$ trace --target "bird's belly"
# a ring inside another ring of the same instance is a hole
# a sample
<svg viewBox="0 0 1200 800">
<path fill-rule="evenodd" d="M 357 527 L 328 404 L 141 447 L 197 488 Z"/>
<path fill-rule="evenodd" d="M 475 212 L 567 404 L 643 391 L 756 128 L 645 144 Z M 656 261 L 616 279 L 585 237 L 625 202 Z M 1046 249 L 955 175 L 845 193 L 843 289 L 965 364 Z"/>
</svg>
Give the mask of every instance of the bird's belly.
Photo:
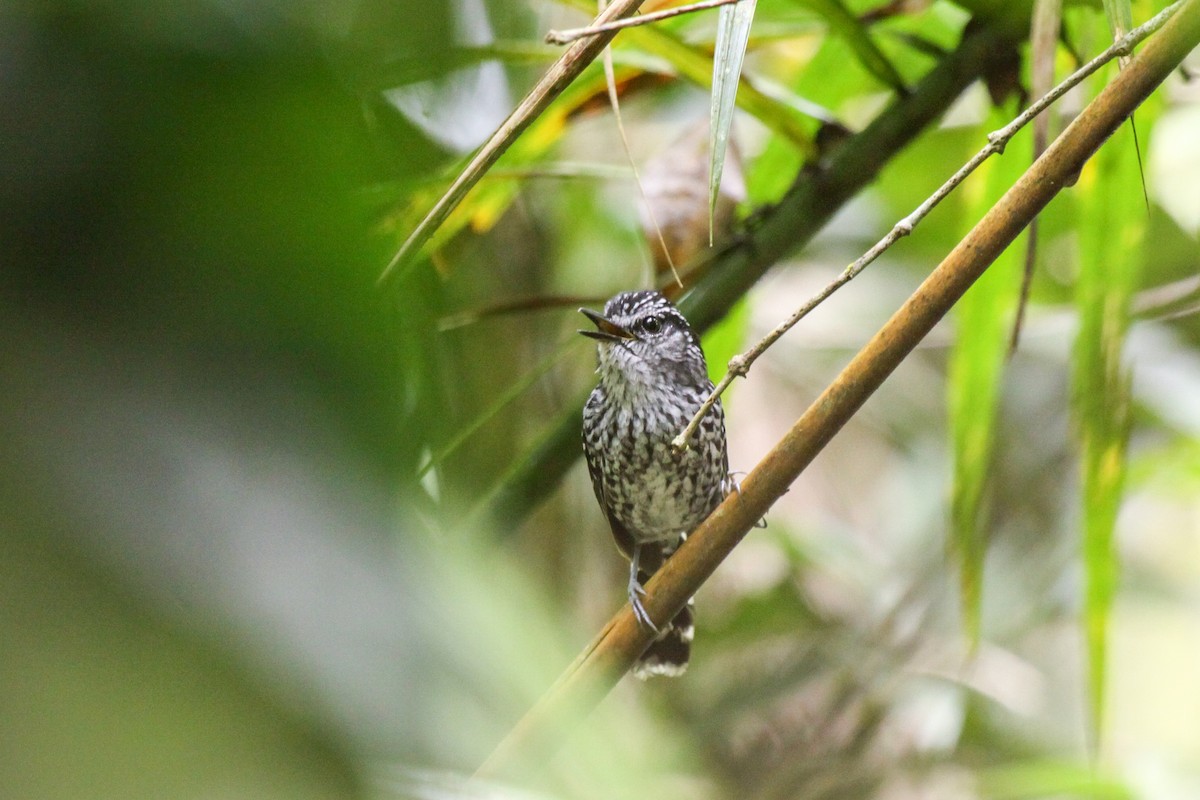
<svg viewBox="0 0 1200 800">
<path fill-rule="evenodd" d="M 695 528 L 721 500 L 720 484 L 722 476 L 697 464 L 689 464 L 693 469 L 665 469 L 657 464 L 649 464 L 647 468 L 627 476 L 624 486 L 626 494 L 618 515 L 634 539 L 639 541 L 670 540 Z"/>
</svg>

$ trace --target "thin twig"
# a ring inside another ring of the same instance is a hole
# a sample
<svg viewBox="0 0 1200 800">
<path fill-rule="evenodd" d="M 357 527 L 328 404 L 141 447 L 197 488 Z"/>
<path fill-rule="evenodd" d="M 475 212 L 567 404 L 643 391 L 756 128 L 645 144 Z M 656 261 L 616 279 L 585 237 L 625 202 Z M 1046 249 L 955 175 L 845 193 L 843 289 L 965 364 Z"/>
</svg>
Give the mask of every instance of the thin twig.
<svg viewBox="0 0 1200 800">
<path fill-rule="evenodd" d="M 565 45 L 576 40 L 639 25 L 651 23 L 676 16 L 739 2 L 741 0 L 705 0 L 692 4 L 650 13 L 631 18 L 603 24 L 563 30 L 549 30 L 543 40 L 549 44 Z"/>
<path fill-rule="evenodd" d="M 1178 0 L 1143 25 L 1131 31 L 1059 84 L 1006 126 L 988 135 L 988 143 L 912 213 L 895 224 L 888 234 L 848 267 L 834 280 L 746 352 L 736 355 L 729 362 L 727 372 L 709 395 L 683 431 L 672 442 L 677 450 L 685 449 L 701 420 L 735 379 L 746 375 L 754 362 L 801 319 L 853 278 L 902 237 L 909 235 L 918 223 L 991 155 L 1002 153 L 1009 140 L 1035 117 L 1079 83 L 1113 58 L 1130 54 L 1134 46 L 1163 26 L 1183 4 L 1184 0 Z"/>
</svg>

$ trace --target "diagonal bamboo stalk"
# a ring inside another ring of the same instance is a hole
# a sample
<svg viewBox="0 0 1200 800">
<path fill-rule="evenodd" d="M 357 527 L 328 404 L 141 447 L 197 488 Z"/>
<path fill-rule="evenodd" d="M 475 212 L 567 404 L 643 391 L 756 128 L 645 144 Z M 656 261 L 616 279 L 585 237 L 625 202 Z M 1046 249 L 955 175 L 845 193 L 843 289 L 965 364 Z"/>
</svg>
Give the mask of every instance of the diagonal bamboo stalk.
<svg viewBox="0 0 1200 800">
<path fill-rule="evenodd" d="M 727 498 L 648 582 L 644 606 L 655 624 L 663 624 L 679 610 L 840 429 L 1043 207 L 1065 187 L 1091 156 L 1200 41 L 1200 0 L 1188 0 L 1175 16 L 1075 120 L 955 248 L 810 407 L 742 483 L 740 491 Z M 513 776 L 535 767 L 553 752 L 571 720 L 599 702 L 649 643 L 653 635 L 638 624 L 627 604 L 500 744 L 476 774 L 482 777 Z"/>
</svg>

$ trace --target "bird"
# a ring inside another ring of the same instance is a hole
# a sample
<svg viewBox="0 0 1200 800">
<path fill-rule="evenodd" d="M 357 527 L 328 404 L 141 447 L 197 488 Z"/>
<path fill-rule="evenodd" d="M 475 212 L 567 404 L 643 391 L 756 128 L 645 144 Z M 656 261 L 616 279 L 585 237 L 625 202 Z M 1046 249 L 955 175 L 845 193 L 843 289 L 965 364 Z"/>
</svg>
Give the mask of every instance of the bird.
<svg viewBox="0 0 1200 800">
<path fill-rule="evenodd" d="M 731 488 L 723 407 L 718 400 L 703 417 L 688 448 L 680 450 L 671 443 L 713 390 L 700 340 L 677 307 L 657 291 L 644 290 L 619 293 L 606 303 L 603 314 L 587 308 L 579 309 L 596 327 L 578 332 L 597 341 L 599 378 L 583 409 L 583 447 L 594 491 L 620 552 L 631 562 L 626 594 L 637 620 L 657 635 L 632 668 L 636 677 L 678 676 L 687 669 L 693 635 L 692 601 L 658 631 L 642 605 L 643 585 L 686 538 L 722 501 Z"/>
</svg>

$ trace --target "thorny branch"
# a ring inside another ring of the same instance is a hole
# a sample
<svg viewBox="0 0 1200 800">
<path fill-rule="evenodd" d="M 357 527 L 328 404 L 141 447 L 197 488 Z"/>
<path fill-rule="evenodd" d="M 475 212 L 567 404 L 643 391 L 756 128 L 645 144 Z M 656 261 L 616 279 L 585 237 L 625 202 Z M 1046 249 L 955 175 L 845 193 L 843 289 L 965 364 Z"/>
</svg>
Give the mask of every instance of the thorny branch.
<svg viewBox="0 0 1200 800">
<path fill-rule="evenodd" d="M 1179 0 L 1142 25 L 1132 30 L 1063 81 L 1004 127 L 988 135 L 988 143 L 936 191 L 908 216 L 896 223 L 884 237 L 844 270 L 841 274 L 748 350 L 731 358 L 726 372 L 685 428 L 672 442 L 677 451 L 685 449 L 701 420 L 736 378 L 746 376 L 752 364 L 770 347 L 800 320 L 858 274 L 898 240 L 910 234 L 919 222 L 990 156 L 1001 153 L 1014 135 L 1043 111 L 1110 60 L 1129 56 L 1136 45 L 1163 26 L 1183 5 L 1184 0 Z"/>
</svg>

